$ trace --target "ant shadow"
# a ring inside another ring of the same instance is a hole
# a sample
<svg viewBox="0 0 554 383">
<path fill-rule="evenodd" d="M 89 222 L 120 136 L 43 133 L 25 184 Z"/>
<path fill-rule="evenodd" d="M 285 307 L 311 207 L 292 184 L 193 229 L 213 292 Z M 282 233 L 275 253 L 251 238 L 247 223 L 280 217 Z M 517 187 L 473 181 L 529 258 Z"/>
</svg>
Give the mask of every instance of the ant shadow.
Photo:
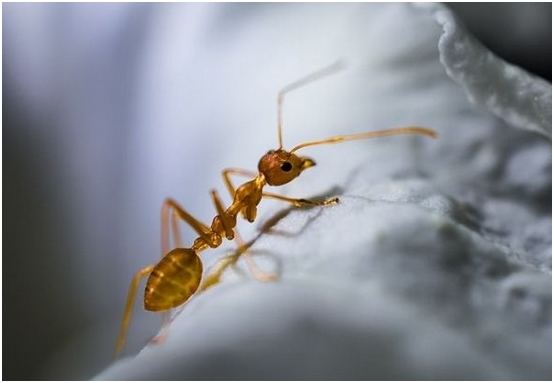
<svg viewBox="0 0 554 383">
<path fill-rule="evenodd" d="M 260 226 L 258 233 L 254 238 L 247 242 L 234 252 L 239 253 L 243 253 L 247 252 L 251 255 L 256 256 L 263 256 L 272 260 L 277 274 L 282 273 L 282 263 L 281 259 L 277 253 L 267 248 L 251 249 L 262 237 L 272 235 L 292 238 L 300 236 L 306 230 L 319 218 L 327 206 L 318 206 L 304 205 L 302 206 L 290 206 L 275 213 Z M 280 222 L 291 214 L 299 211 L 315 212 L 307 216 L 305 220 L 299 228 L 293 231 L 286 230 L 281 228 L 277 229 L 275 228 Z M 330 196 L 342 196 L 344 189 L 335 185 L 326 192 L 310 197 L 311 200 L 328 200 Z M 246 277 L 246 273 L 236 265 L 233 265 L 235 270 Z M 336 203 L 340 203 L 339 198 Z"/>
<path fill-rule="evenodd" d="M 260 229 L 259 233 L 256 237 L 256 240 L 265 234 L 270 234 L 288 237 L 295 237 L 302 234 L 322 213 L 326 206 L 320 206 L 305 205 L 301 206 L 290 206 L 287 208 L 280 210 L 262 224 L 259 228 Z M 275 229 L 274 227 L 283 219 L 294 212 L 301 211 L 312 211 L 316 210 L 315 214 L 312 214 L 307 218 L 305 223 L 296 231 L 289 231 L 281 229 Z M 337 186 L 335 186 L 328 190 L 327 192 L 317 195 L 309 199 L 318 201 L 329 200 L 329 196 L 337 196 L 342 195 L 343 189 Z M 340 202 L 337 197 L 337 203 L 341 203 Z"/>
<path fill-rule="evenodd" d="M 299 236 L 309 228 L 322 214 L 326 206 L 302 205 L 304 206 L 290 206 L 275 213 L 260 226 L 257 235 L 234 250 L 231 254 L 223 258 L 234 257 L 238 258 L 248 253 L 248 255 L 269 257 L 273 262 L 274 268 L 272 272 L 278 277 L 282 276 L 283 268 L 282 260 L 278 253 L 267 248 L 251 249 L 262 237 L 270 235 L 281 236 L 290 238 Z M 149 345 L 156 345 L 164 342 L 169 334 L 169 325 L 178 317 L 190 303 L 186 302 L 175 310 L 172 314 L 167 314 L 164 325 L 159 333 L 150 340 Z M 291 231 L 275 228 L 280 222 L 291 214 L 298 211 L 313 212 L 315 213 L 308 215 L 306 219 L 298 229 Z M 312 200 L 328 200 L 330 196 L 343 196 L 344 189 L 335 185 L 326 192 L 311 197 Z M 240 276 L 248 280 L 249 274 L 237 262 L 231 265 L 232 269 Z M 199 290 L 194 294 L 197 295 L 205 292 L 207 290 Z M 339 199 L 336 203 L 340 203 Z"/>
</svg>

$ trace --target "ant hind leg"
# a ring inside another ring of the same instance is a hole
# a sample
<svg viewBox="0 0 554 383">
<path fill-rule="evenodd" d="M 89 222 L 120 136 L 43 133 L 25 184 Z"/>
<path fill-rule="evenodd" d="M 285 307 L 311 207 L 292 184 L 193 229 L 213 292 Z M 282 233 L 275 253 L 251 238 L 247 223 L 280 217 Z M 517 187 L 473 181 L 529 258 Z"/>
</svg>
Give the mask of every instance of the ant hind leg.
<svg viewBox="0 0 554 383">
<path fill-rule="evenodd" d="M 199 290 L 202 291 L 207 289 L 219 283 L 224 272 L 231 266 L 235 266 L 240 257 L 243 256 L 248 266 L 250 271 L 255 278 L 262 282 L 271 282 L 279 278 L 277 274 L 264 272 L 257 266 L 250 253 L 248 248 L 253 244 L 251 243 L 245 244 L 236 230 L 235 231 L 236 236 L 235 239 L 238 245 L 237 250 L 233 253 L 222 258 L 218 263 L 214 271 L 207 275 L 202 284 Z"/>
<path fill-rule="evenodd" d="M 136 273 L 131 282 L 126 302 L 123 319 L 122 318 L 121 326 L 116 345 L 115 354 L 115 358 L 119 355 L 122 350 L 125 343 L 127 331 L 131 320 L 131 316 L 138 287 L 142 279 L 150 274 L 154 267 L 154 265 L 150 265 L 142 269 Z"/>
</svg>

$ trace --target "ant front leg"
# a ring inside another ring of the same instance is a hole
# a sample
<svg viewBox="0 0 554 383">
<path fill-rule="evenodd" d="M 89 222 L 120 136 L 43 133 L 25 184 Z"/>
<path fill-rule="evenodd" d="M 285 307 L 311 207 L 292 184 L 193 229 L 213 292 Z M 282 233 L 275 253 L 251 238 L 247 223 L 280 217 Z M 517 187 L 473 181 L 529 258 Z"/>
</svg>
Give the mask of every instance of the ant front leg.
<svg viewBox="0 0 554 383">
<path fill-rule="evenodd" d="M 328 206 L 333 205 L 339 203 L 339 198 L 335 197 L 325 200 L 314 200 L 299 198 L 292 198 L 277 194 L 263 192 L 262 196 L 266 198 L 270 198 L 279 200 L 290 203 L 296 207 L 309 206 Z"/>
<path fill-rule="evenodd" d="M 292 198 L 277 194 L 264 192 L 262 195 L 263 197 L 276 199 L 290 203 L 297 207 L 306 206 L 326 206 L 335 204 L 339 202 L 339 199 L 337 197 L 331 198 L 327 200 L 321 201 L 299 198 Z M 230 175 L 233 174 L 241 175 L 247 177 L 255 177 L 257 173 L 247 170 L 235 168 L 230 168 L 224 170 L 222 174 L 226 186 L 232 198 L 234 197 L 236 190 L 230 179 Z"/>
</svg>

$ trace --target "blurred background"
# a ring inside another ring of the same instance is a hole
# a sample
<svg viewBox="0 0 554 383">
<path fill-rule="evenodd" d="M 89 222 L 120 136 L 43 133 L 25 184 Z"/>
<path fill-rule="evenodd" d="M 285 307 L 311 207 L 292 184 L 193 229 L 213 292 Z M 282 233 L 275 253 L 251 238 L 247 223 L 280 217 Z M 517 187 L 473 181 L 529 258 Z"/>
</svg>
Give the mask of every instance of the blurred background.
<svg viewBox="0 0 554 383">
<path fill-rule="evenodd" d="M 60 379 L 88 379 L 111 362 L 128 283 L 136 270 L 156 260 L 159 255 L 159 210 L 164 197 L 174 196 L 196 216 L 209 223 L 214 213 L 207 191 L 216 186 L 224 194 L 219 171 L 230 166 L 254 169 L 259 156 L 275 144 L 275 100 L 277 90 L 298 77 L 337 60 L 349 49 L 334 37 L 333 28 L 344 28 L 346 36 L 357 31 L 347 23 L 320 29 L 283 24 L 281 14 L 324 20 L 332 10 L 329 5 L 275 4 L 27 4 L 11 3 L 2 5 L 3 67 L 3 232 L 3 378 L 7 380 Z M 551 3 L 511 3 L 507 4 L 450 4 L 466 25 L 491 51 L 551 81 Z M 137 351 L 155 332 L 160 323 L 157 315 L 135 315 L 127 352 Z M 285 145 L 315 138 L 307 130 L 302 132 L 286 131 Z M 284 42 L 295 49 L 289 52 L 277 50 Z M 237 137 L 250 146 L 236 146 Z M 339 121 L 325 121 L 335 127 Z M 318 109 L 305 104 L 306 110 Z"/>
</svg>

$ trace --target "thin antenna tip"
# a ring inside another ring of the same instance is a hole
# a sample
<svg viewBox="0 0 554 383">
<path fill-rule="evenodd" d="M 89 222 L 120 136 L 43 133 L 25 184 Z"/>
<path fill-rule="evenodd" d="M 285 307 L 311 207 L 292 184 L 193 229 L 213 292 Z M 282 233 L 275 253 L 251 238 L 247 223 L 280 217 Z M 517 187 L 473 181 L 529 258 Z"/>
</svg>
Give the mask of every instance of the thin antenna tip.
<svg viewBox="0 0 554 383">
<path fill-rule="evenodd" d="M 437 138 L 439 136 L 438 132 L 432 129 L 426 128 L 418 128 L 422 130 L 422 134 L 423 133 L 433 138 Z"/>
</svg>

